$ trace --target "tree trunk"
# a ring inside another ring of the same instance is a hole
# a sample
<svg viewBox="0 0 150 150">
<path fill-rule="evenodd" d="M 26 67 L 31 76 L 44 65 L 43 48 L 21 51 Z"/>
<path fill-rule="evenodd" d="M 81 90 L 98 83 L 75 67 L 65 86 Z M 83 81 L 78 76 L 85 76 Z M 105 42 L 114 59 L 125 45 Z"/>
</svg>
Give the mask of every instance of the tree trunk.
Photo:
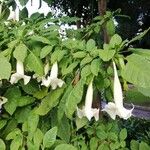
<svg viewBox="0 0 150 150">
<path fill-rule="evenodd" d="M 106 13 L 107 4 L 107 0 L 98 0 L 98 8 L 100 16 L 104 16 Z M 109 43 L 109 41 L 110 39 L 106 28 L 106 24 L 104 24 L 102 28 L 103 37 L 104 41 L 104 43 Z"/>
</svg>

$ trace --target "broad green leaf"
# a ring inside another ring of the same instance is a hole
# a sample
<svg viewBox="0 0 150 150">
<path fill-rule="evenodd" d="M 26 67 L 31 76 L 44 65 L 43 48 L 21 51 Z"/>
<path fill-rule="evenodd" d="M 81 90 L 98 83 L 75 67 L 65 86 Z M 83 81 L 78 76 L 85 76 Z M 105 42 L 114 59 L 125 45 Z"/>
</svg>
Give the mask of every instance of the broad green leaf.
<svg viewBox="0 0 150 150">
<path fill-rule="evenodd" d="M 112 19 L 108 21 L 107 21 L 106 25 L 107 31 L 109 35 L 109 36 L 113 36 L 115 33 L 115 27 L 116 27 L 114 23 L 114 20 Z"/>
<path fill-rule="evenodd" d="M 102 143 L 98 148 L 97 150 L 110 150 L 109 145 L 106 143 Z"/>
<path fill-rule="evenodd" d="M 91 62 L 93 58 L 88 55 L 84 58 L 83 58 L 80 64 L 80 66 L 83 66 Z"/>
<path fill-rule="evenodd" d="M 34 144 L 35 146 L 36 144 L 36 149 L 40 149 L 39 148 L 42 142 L 44 134 L 43 136 L 43 134 L 41 130 L 37 128 L 36 132 L 35 133 L 33 138 Z"/>
<path fill-rule="evenodd" d="M 51 44 L 51 42 L 46 38 L 41 36 L 35 35 L 31 37 L 31 40 L 41 42 L 45 44 Z"/>
<path fill-rule="evenodd" d="M 148 97 L 150 97 L 150 87 L 145 88 L 139 87 L 137 88 L 139 92 Z"/>
<path fill-rule="evenodd" d="M 91 63 L 91 72 L 96 76 L 97 76 L 100 70 L 100 60 L 98 59 L 94 59 Z"/>
<path fill-rule="evenodd" d="M 9 133 L 6 137 L 6 140 L 9 140 L 14 139 L 18 136 L 22 134 L 20 129 L 18 128 L 15 129 Z"/>
<path fill-rule="evenodd" d="M 22 136 L 18 136 L 11 142 L 10 149 L 11 150 L 19 150 L 19 148 L 22 144 L 23 137 Z"/>
<path fill-rule="evenodd" d="M 107 133 L 105 131 L 101 130 L 98 129 L 96 132 L 97 137 L 101 140 L 103 140 L 107 139 Z"/>
<path fill-rule="evenodd" d="M 21 94 L 21 90 L 20 92 L 19 88 L 15 87 L 11 88 L 9 88 L 5 94 L 5 98 L 6 96 L 8 98 L 8 102 L 4 105 L 4 107 L 9 114 L 12 115 L 15 111 L 17 107 L 18 103 L 17 105 L 17 99 L 20 98 Z"/>
<path fill-rule="evenodd" d="M 65 50 L 55 50 L 51 55 L 51 62 L 52 64 L 56 62 L 57 60 L 59 62 L 64 56 L 65 55 L 67 51 Z"/>
<path fill-rule="evenodd" d="M 40 57 L 41 59 L 44 58 L 52 51 L 53 48 L 54 47 L 49 45 L 44 47 L 41 49 Z"/>
<path fill-rule="evenodd" d="M 85 78 L 91 74 L 91 65 L 89 64 L 85 66 L 84 66 L 81 71 L 81 77 L 84 78 Z"/>
<path fill-rule="evenodd" d="M 63 118 L 65 110 L 65 104 L 68 97 L 73 88 L 72 84 L 70 84 L 69 88 L 68 86 L 63 96 L 60 101 L 58 108 L 57 115 L 58 121 L 61 121 L 62 117 Z"/>
<path fill-rule="evenodd" d="M 0 140 L 0 150 L 6 150 L 6 147 L 4 142 L 1 138 Z"/>
<path fill-rule="evenodd" d="M 150 150 L 150 146 L 146 143 L 145 142 L 141 142 L 139 146 L 139 150 Z"/>
<path fill-rule="evenodd" d="M 49 148 L 55 143 L 57 134 L 57 127 L 53 127 L 53 128 L 46 132 L 43 139 L 43 145 L 45 148 Z"/>
<path fill-rule="evenodd" d="M 133 139 L 130 143 L 130 146 L 131 150 L 139 150 L 139 142 L 134 140 Z"/>
<path fill-rule="evenodd" d="M 1 129 L 7 124 L 7 120 L 4 120 L 0 119 L 0 129 Z"/>
<path fill-rule="evenodd" d="M 147 88 L 150 87 L 150 61 L 148 61 L 145 57 L 135 54 L 133 54 L 127 57 L 128 62 L 122 71 L 122 75 L 125 80 L 138 86 L 139 87 Z"/>
<path fill-rule="evenodd" d="M 64 90 L 64 88 L 59 88 L 55 90 L 50 92 L 42 101 L 38 108 L 36 109 L 36 113 L 40 115 L 45 115 L 54 107 L 58 104 L 60 97 L 62 94 Z"/>
<path fill-rule="evenodd" d="M 54 150 L 76 150 L 78 149 L 73 146 L 68 144 L 61 144 L 57 146 Z"/>
<path fill-rule="evenodd" d="M 0 57 L 0 80 L 3 79 L 9 79 L 9 78 L 11 74 L 11 65 L 7 60 L 5 57 L 1 56 Z"/>
<path fill-rule="evenodd" d="M 26 62 L 27 67 L 32 71 L 33 71 L 37 74 L 41 76 L 43 75 L 44 69 L 42 62 L 39 57 L 37 57 L 32 51 L 28 56 Z"/>
<path fill-rule="evenodd" d="M 27 49 L 26 45 L 22 44 L 18 44 L 20 45 L 16 46 L 15 51 L 14 49 L 13 56 L 19 61 L 24 62 L 25 59 L 27 55 Z"/>
<path fill-rule="evenodd" d="M 28 133 L 30 137 L 33 137 L 38 125 L 39 121 L 39 115 L 38 115 L 33 112 L 31 112 L 27 120 Z"/>
<path fill-rule="evenodd" d="M 127 131 L 124 127 L 124 129 L 122 129 L 119 135 L 119 139 L 122 141 L 126 139 L 127 137 Z"/>
<path fill-rule="evenodd" d="M 88 121 L 86 117 L 80 118 L 76 117 L 76 121 L 75 119 L 77 130 L 78 130 L 83 127 L 88 123 Z"/>
<path fill-rule="evenodd" d="M 88 53 L 81 51 L 77 51 L 79 52 L 73 53 L 73 57 L 76 58 L 84 58 L 87 54 Z"/>
<path fill-rule="evenodd" d="M 16 112 L 15 113 L 15 119 L 16 119 L 18 123 L 23 123 L 27 120 L 29 115 L 31 111 L 31 107 L 29 105 L 28 107 L 24 107 L 18 108 Z"/>
<path fill-rule="evenodd" d="M 113 57 L 115 54 L 115 50 L 101 50 L 99 53 L 99 57 L 104 61 L 108 61 L 113 58 Z"/>
<path fill-rule="evenodd" d="M 122 41 L 122 38 L 117 34 L 115 34 L 111 39 L 109 44 L 111 48 L 115 48 L 117 46 L 121 45 Z"/>
<path fill-rule="evenodd" d="M 46 95 L 47 97 L 48 92 L 48 88 L 45 87 L 40 90 L 35 92 L 33 96 L 34 97 L 40 100 L 44 98 Z"/>
<path fill-rule="evenodd" d="M 17 106 L 21 106 L 19 107 L 25 106 L 34 102 L 35 100 L 35 98 L 30 96 L 23 96 L 19 98 L 18 98 L 17 102 Z"/>
<path fill-rule="evenodd" d="M 94 40 L 92 39 L 91 39 L 87 41 L 86 48 L 87 51 L 91 51 L 95 49 L 96 47 L 95 46 L 96 44 Z"/>
<path fill-rule="evenodd" d="M 150 49 L 134 48 L 130 48 L 127 50 L 131 51 L 130 50 L 136 54 L 137 54 L 146 58 L 150 60 Z"/>
<path fill-rule="evenodd" d="M 71 130 L 70 122 L 68 118 L 64 115 L 62 119 L 58 124 L 58 135 L 57 133 L 58 137 L 60 137 L 64 142 L 65 140 L 68 144 L 70 142 Z"/>
<path fill-rule="evenodd" d="M 27 7 L 24 7 L 21 11 L 20 9 L 19 16 L 19 20 L 24 20 L 22 19 L 28 18 L 28 11 Z"/>
<path fill-rule="evenodd" d="M 71 63 L 68 67 L 63 70 L 63 75 L 65 75 L 73 72 L 74 68 L 80 63 L 78 62 L 75 62 Z"/>
<path fill-rule="evenodd" d="M 96 150 L 98 147 L 99 141 L 100 140 L 95 137 L 94 137 L 90 139 L 90 149 L 92 150 Z"/>
<path fill-rule="evenodd" d="M 65 111 L 67 117 L 71 119 L 73 114 L 75 111 L 77 107 L 77 104 L 80 103 L 81 99 L 82 99 L 83 91 L 84 83 L 85 83 L 83 79 L 80 79 L 80 80 L 75 86 L 70 93 L 70 94 L 66 100 Z"/>
</svg>

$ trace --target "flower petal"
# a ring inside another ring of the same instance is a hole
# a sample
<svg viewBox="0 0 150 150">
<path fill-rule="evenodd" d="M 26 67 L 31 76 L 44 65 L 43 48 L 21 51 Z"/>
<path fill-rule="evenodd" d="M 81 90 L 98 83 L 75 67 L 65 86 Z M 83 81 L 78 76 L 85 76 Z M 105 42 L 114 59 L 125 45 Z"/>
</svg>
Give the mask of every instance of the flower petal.
<svg viewBox="0 0 150 150">
<path fill-rule="evenodd" d="M 9 100 L 7 98 L 3 97 L 1 97 L 0 102 L 0 109 L 1 109 L 3 104 L 4 104 Z M 2 99 L 2 100 L 1 101 L 1 99 Z"/>
<path fill-rule="evenodd" d="M 22 77 L 23 76 L 18 73 L 15 73 L 11 75 L 10 83 L 13 84 L 18 82 Z"/>
<path fill-rule="evenodd" d="M 111 118 L 115 120 L 117 114 L 117 110 L 118 111 L 116 106 L 115 103 L 110 102 L 106 105 L 105 106 L 104 110 L 103 108 L 102 111 L 106 111 L 110 116 Z"/>
<path fill-rule="evenodd" d="M 84 117 L 85 116 L 84 109 L 85 108 L 81 109 L 80 110 L 77 106 L 77 115 L 80 119 Z"/>
<path fill-rule="evenodd" d="M 29 80 L 30 82 L 31 77 L 26 75 L 23 75 L 24 83 L 24 85 L 28 84 Z"/>
<path fill-rule="evenodd" d="M 97 122 L 99 119 L 99 109 L 95 108 L 92 108 L 93 116 Z"/>
</svg>

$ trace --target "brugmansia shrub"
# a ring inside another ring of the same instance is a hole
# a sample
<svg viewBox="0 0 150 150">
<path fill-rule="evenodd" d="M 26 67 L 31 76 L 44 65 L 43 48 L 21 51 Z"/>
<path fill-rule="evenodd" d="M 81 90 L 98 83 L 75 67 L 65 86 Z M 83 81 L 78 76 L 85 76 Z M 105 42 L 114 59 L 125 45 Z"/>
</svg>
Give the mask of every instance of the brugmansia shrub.
<svg viewBox="0 0 150 150">
<path fill-rule="evenodd" d="M 33 150 L 46 149 L 65 150 L 69 149 L 74 150 L 78 149 L 85 150 L 89 149 L 93 150 L 118 149 L 133 149 L 148 150 L 149 146 L 144 142 L 132 141 L 130 146 L 126 146 L 127 130 L 124 128 L 122 129 L 118 126 L 116 121 L 110 120 L 106 122 L 101 115 L 100 119 L 98 114 L 102 114 L 100 107 L 95 108 L 91 105 L 97 102 L 97 97 L 103 92 L 103 97 L 110 101 L 114 98 L 114 102 L 109 102 L 103 110 L 107 112 L 113 120 L 118 116 L 124 119 L 128 119 L 132 114 L 132 110 L 128 110 L 123 107 L 123 98 L 121 86 L 118 75 L 121 77 L 124 89 L 127 89 L 127 81 L 143 89 L 149 88 L 150 64 L 149 66 L 150 55 L 149 51 L 138 49 L 130 49 L 133 53 L 125 59 L 122 53 L 131 43 L 141 38 L 147 33 L 149 29 L 140 34 L 131 40 L 127 40 L 123 41 L 119 35 L 115 34 L 112 37 L 109 44 L 105 44 L 101 46 L 93 39 L 91 34 L 100 30 L 98 27 L 112 17 L 110 12 L 104 17 L 86 28 L 78 30 L 67 31 L 67 37 L 60 36 L 60 31 L 59 20 L 68 22 L 72 19 L 44 19 L 40 16 L 35 14 L 32 17 L 18 22 L 14 21 L 7 21 L 2 20 L 0 24 L 0 96 L 0 149 L 1 150 L 9 149 L 14 150 L 25 150 L 23 149 Z M 115 77 L 113 82 L 113 76 Z"/>
</svg>

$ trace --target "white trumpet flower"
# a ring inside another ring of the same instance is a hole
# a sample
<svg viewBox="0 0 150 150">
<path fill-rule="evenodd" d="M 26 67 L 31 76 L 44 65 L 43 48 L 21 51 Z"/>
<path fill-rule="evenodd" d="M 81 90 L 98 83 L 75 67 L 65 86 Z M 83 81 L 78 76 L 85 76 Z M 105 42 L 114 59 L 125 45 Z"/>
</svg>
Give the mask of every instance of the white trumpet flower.
<svg viewBox="0 0 150 150">
<path fill-rule="evenodd" d="M 92 80 L 89 85 L 87 90 L 85 102 L 85 107 L 84 105 L 82 109 L 77 108 L 77 116 L 80 118 L 84 117 L 84 116 L 88 118 L 89 122 L 93 116 L 97 122 L 99 119 L 99 109 L 95 108 L 92 108 L 93 94 L 93 89 Z"/>
<path fill-rule="evenodd" d="M 58 77 L 58 65 L 56 61 L 52 66 L 50 76 L 47 77 L 47 80 L 44 76 L 42 79 L 42 84 L 40 85 L 43 85 L 47 87 L 51 86 L 53 90 L 57 88 L 57 86 L 60 87 L 62 87 L 64 83 L 64 81 L 60 79 L 58 79 L 57 75 Z"/>
<path fill-rule="evenodd" d="M 5 104 L 8 100 L 8 99 L 4 97 L 0 97 L 0 109 L 1 109 L 3 104 Z"/>
<path fill-rule="evenodd" d="M 16 83 L 21 79 L 25 80 L 24 81 L 24 85 L 25 85 L 30 81 L 31 77 L 26 75 L 24 75 L 24 69 L 23 62 L 17 60 L 16 69 L 17 72 L 11 75 L 10 83 L 12 84 Z"/>
<path fill-rule="evenodd" d="M 113 61 L 114 75 L 114 93 L 113 91 L 114 95 L 114 104 L 113 102 L 109 102 L 102 111 L 106 111 L 110 116 L 111 118 L 115 120 L 117 115 L 121 118 L 122 118 L 126 120 L 130 117 L 132 116 L 132 112 L 134 108 L 134 105 L 133 108 L 129 110 L 124 107 L 123 104 L 123 95 L 121 86 L 118 76 L 116 66 L 114 62 Z"/>
</svg>

